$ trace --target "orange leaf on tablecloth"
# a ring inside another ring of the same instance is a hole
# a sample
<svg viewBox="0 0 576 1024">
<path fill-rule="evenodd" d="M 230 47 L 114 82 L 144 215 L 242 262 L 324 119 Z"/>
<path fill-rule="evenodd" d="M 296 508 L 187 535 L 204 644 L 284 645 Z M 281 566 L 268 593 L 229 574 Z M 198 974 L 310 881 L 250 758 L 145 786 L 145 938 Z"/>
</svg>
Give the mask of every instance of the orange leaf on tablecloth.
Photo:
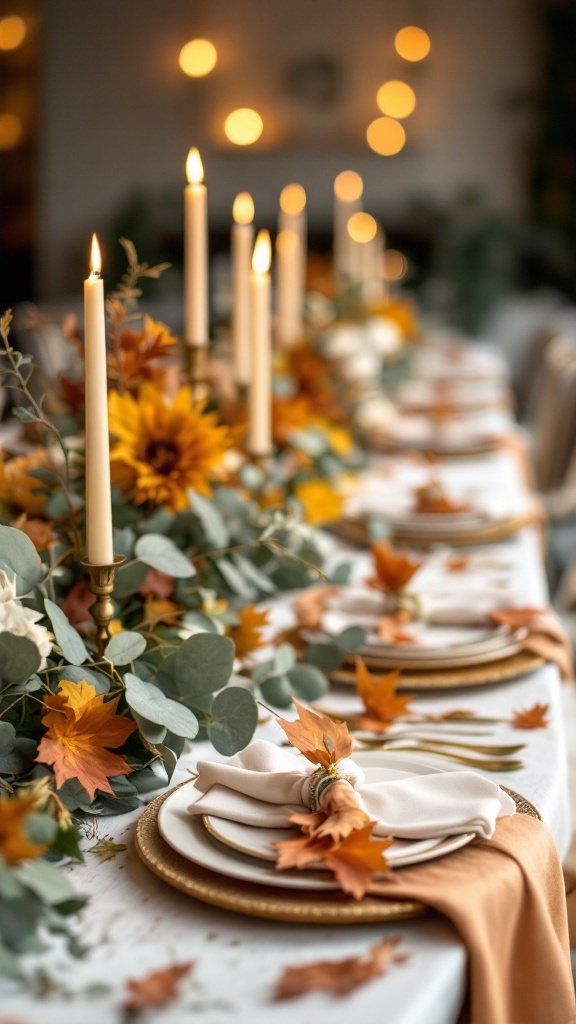
<svg viewBox="0 0 576 1024">
<path fill-rule="evenodd" d="M 356 657 L 356 690 L 368 713 L 369 719 L 374 719 L 378 722 L 389 723 L 408 712 L 413 698 L 405 695 L 400 696 L 396 693 L 400 673 L 396 670 L 379 677 L 372 676 L 361 658 Z"/>
<path fill-rule="evenodd" d="M 104 695 L 98 695 L 94 686 L 83 680 L 78 683 L 61 680 L 56 694 L 44 698 L 45 709 L 42 716 L 42 723 L 47 730 L 39 744 L 36 760 L 53 767 L 58 789 L 69 779 L 78 779 L 93 801 L 96 789 L 114 796 L 108 778 L 118 775 L 127 775 L 133 771 L 124 758 L 107 748 L 120 748 L 137 728 L 135 722 L 116 713 L 120 697 L 105 702 Z"/>
<path fill-rule="evenodd" d="M 123 1010 L 135 1012 L 153 1007 L 165 1006 L 175 1001 L 179 994 L 179 982 L 190 973 L 195 965 L 195 961 L 189 961 L 181 964 L 175 964 L 169 967 L 152 971 L 140 979 L 128 979 L 126 983 L 128 990 L 128 994 L 123 1005 Z"/>
<path fill-rule="evenodd" d="M 401 964 L 408 959 L 406 954 L 398 955 L 397 950 L 398 944 L 402 941 L 400 936 L 385 938 L 373 946 L 364 955 L 332 961 L 315 961 L 301 966 L 285 968 L 276 985 L 273 999 L 277 1001 L 295 998 L 313 991 L 327 991 L 336 996 L 348 995 L 367 982 L 383 975 L 391 964 Z"/>
<path fill-rule="evenodd" d="M 325 716 L 314 713 L 293 699 L 299 718 L 295 723 L 278 718 L 277 722 L 281 726 L 290 742 L 312 763 L 326 768 L 337 763 L 340 759 L 348 757 L 353 748 L 353 741 L 345 722 L 337 722 Z"/>
<path fill-rule="evenodd" d="M 521 729 L 527 729 L 548 728 L 549 722 L 546 716 L 549 710 L 549 704 L 543 704 L 535 703 L 532 707 L 514 712 L 510 723 L 514 728 Z"/>
<path fill-rule="evenodd" d="M 305 589 L 294 601 L 292 606 L 298 620 L 299 626 L 304 629 L 315 630 L 320 628 L 323 614 L 325 610 L 329 599 L 339 591 L 339 586 L 319 585 Z"/>
<path fill-rule="evenodd" d="M 406 585 L 416 573 L 423 563 L 423 559 L 417 558 L 407 549 L 394 549 L 387 540 L 371 544 L 371 553 L 373 557 L 376 576 L 366 580 L 369 586 L 382 591 L 387 594 L 396 594 L 403 590 Z"/>
<path fill-rule="evenodd" d="M 471 561 L 470 556 L 466 555 L 456 555 L 448 557 L 446 564 L 449 572 L 460 572 L 465 571 L 470 567 Z"/>
<path fill-rule="evenodd" d="M 254 605 L 250 604 L 238 610 L 237 614 L 239 621 L 237 625 L 229 628 L 228 635 L 234 643 L 236 651 L 236 657 L 243 660 L 265 644 L 264 633 L 269 623 L 269 612 L 257 610 Z"/>
</svg>

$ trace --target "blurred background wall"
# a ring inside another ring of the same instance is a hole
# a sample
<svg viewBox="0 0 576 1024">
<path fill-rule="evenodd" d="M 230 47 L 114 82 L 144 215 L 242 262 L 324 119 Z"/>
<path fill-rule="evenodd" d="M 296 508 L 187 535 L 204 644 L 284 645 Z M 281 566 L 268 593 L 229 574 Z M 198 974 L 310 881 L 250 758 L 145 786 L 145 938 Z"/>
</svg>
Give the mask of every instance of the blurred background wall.
<svg viewBox="0 0 576 1024">
<path fill-rule="evenodd" d="M 554 116 L 564 92 L 576 92 L 561 69 L 574 51 L 574 2 L 566 0 L 313 0 L 12 0 L 5 13 L 22 15 L 28 26 L 26 38 L 18 48 L 0 53 L 2 109 L 21 111 L 22 137 L 16 146 L 0 147 L 2 204 L 0 287 L 4 304 L 22 298 L 48 299 L 77 291 L 85 270 L 87 241 L 94 229 L 103 237 L 110 272 L 116 272 L 118 234 L 129 234 L 145 258 L 180 260 L 185 156 L 191 144 L 200 147 L 208 186 L 213 253 L 226 247 L 232 201 L 238 190 L 250 190 L 255 198 L 258 224 L 274 226 L 280 189 L 289 181 L 300 181 L 307 190 L 311 240 L 318 251 L 329 249 L 333 178 L 348 166 L 365 178 L 364 206 L 382 222 L 394 245 L 404 248 L 410 259 L 409 282 L 430 302 L 442 305 L 443 285 L 466 290 L 458 275 L 473 278 L 476 295 L 462 301 L 469 311 L 455 312 L 474 326 L 475 309 L 508 288 L 524 283 L 570 281 L 574 266 L 568 252 L 553 248 L 568 214 L 554 176 L 576 176 L 564 152 L 558 168 L 548 160 L 555 147 L 569 147 L 576 167 L 575 144 L 554 134 Z M 366 127 L 380 115 L 376 102 L 377 88 L 386 80 L 402 79 L 414 89 L 417 107 L 403 122 L 407 143 L 395 156 L 378 156 L 366 143 Z M 202 78 L 187 78 L 177 62 L 182 45 L 197 36 L 211 39 L 219 55 L 214 71 Z M 243 106 L 255 108 L 263 118 L 263 134 L 253 146 L 234 146 L 225 137 L 223 123 L 230 110 Z M 405 25 L 419 25 L 430 35 L 431 53 L 418 63 L 402 59 L 394 49 L 395 33 Z M 547 89 L 554 85 L 554 98 L 547 103 Z"/>
</svg>

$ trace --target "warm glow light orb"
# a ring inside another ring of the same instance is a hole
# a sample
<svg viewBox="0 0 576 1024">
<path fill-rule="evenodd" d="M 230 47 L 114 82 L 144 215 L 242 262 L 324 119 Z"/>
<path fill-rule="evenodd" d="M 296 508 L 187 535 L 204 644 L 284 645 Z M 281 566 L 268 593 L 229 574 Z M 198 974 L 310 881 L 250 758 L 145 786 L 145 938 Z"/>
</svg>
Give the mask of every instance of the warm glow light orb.
<svg viewBox="0 0 576 1024">
<path fill-rule="evenodd" d="M 338 174 L 334 183 L 334 191 L 335 195 L 340 201 L 351 202 L 358 200 L 362 196 L 363 190 L 363 182 L 361 177 L 356 171 L 347 170 Z"/>
<path fill-rule="evenodd" d="M 237 145 L 245 146 L 254 144 L 261 136 L 263 129 L 263 121 L 260 115 L 254 110 L 250 108 L 240 108 L 230 113 L 226 118 L 224 124 L 224 132 L 229 141 Z"/>
<path fill-rule="evenodd" d="M 0 21 L 0 50 L 7 51 L 13 50 L 20 46 L 26 35 L 27 27 L 24 19 L 16 15 L 4 17 Z"/>
<path fill-rule="evenodd" d="M 301 212 L 304 208 L 306 204 L 306 193 L 303 187 L 298 184 L 288 184 L 282 191 L 280 197 L 280 206 L 283 212 L 290 214 L 296 214 Z"/>
<path fill-rule="evenodd" d="M 268 229 L 261 229 L 258 233 L 254 248 L 252 260 L 252 269 L 255 273 L 262 274 L 266 273 L 270 270 L 272 253 L 270 235 Z"/>
<path fill-rule="evenodd" d="M 407 83 L 397 80 L 393 80 L 384 83 L 378 90 L 376 100 L 378 106 L 382 113 L 394 118 L 404 118 L 410 115 L 414 110 L 416 103 L 416 96 L 414 90 Z"/>
<path fill-rule="evenodd" d="M 405 144 L 406 134 L 402 125 L 394 119 L 386 116 L 374 120 L 369 126 L 366 134 L 369 147 L 380 155 L 387 156 L 394 155 L 401 151 Z"/>
<path fill-rule="evenodd" d="M 382 263 L 382 275 L 385 280 L 390 281 L 400 281 L 405 275 L 408 268 L 408 262 L 405 255 L 398 250 L 390 249 L 383 254 Z"/>
<path fill-rule="evenodd" d="M 276 241 L 276 249 L 279 254 L 288 254 L 296 251 L 299 245 L 299 236 L 297 232 L 288 229 L 284 229 L 277 234 Z"/>
<path fill-rule="evenodd" d="M 0 113 L 0 151 L 5 151 L 13 149 L 18 145 L 22 137 L 23 131 L 23 127 L 21 119 L 17 115 L 10 113 Z"/>
<path fill-rule="evenodd" d="M 350 217 L 347 224 L 348 233 L 355 242 L 362 243 L 367 243 L 373 240 L 377 234 L 378 226 L 377 222 L 374 217 L 365 212 L 357 212 Z"/>
<path fill-rule="evenodd" d="M 210 73 L 216 65 L 217 59 L 217 52 L 213 43 L 206 39 L 201 38 L 190 41 L 182 47 L 179 56 L 179 65 L 182 71 L 187 75 L 191 77 L 202 77 Z"/>
<path fill-rule="evenodd" d="M 251 195 L 245 191 L 237 195 L 234 201 L 232 213 L 234 221 L 238 224 L 249 224 L 253 221 L 255 210 L 254 203 Z"/>
<path fill-rule="evenodd" d="M 430 38 L 424 30 L 415 26 L 406 26 L 397 33 L 395 39 L 395 48 L 398 54 L 407 61 L 416 62 L 425 58 L 428 54 L 431 48 L 431 43 Z"/>
</svg>

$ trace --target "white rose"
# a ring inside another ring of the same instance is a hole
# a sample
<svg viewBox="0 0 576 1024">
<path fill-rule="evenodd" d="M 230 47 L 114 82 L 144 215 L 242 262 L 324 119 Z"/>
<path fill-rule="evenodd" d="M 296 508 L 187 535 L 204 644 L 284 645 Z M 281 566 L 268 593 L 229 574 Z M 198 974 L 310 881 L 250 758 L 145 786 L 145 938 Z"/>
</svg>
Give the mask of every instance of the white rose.
<svg viewBox="0 0 576 1024">
<path fill-rule="evenodd" d="M 397 353 L 402 347 L 402 334 L 396 322 L 390 318 L 384 317 L 370 319 L 365 325 L 366 337 L 372 350 L 382 356 L 391 356 Z"/>
<path fill-rule="evenodd" d="M 326 350 L 330 358 L 339 359 L 355 355 L 363 350 L 364 342 L 363 331 L 361 327 L 353 325 L 342 325 L 329 332 L 326 337 Z"/>
<path fill-rule="evenodd" d="M 42 660 L 39 669 L 44 669 L 47 664 L 46 660 L 52 649 L 51 635 L 45 627 L 37 623 L 43 617 L 41 613 L 25 607 L 15 600 L 0 600 L 0 632 L 8 632 L 18 636 L 25 636 L 37 646 Z"/>
<path fill-rule="evenodd" d="M 388 399 L 381 397 L 374 397 L 366 400 L 356 409 L 355 416 L 356 421 L 361 428 L 368 431 L 373 430 L 381 431 L 387 429 L 396 417 L 397 413 L 396 407 Z"/>
</svg>

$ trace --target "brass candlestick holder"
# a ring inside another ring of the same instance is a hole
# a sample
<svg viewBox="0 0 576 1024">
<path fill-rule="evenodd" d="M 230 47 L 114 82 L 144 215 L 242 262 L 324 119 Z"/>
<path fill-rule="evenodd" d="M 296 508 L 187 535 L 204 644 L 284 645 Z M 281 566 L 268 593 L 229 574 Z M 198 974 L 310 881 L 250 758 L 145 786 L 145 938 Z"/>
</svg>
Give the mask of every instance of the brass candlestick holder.
<svg viewBox="0 0 576 1024">
<path fill-rule="evenodd" d="M 274 450 L 273 449 L 266 453 L 255 453 L 247 452 L 248 459 L 252 464 L 260 469 L 264 472 L 267 472 L 274 454 Z"/>
<path fill-rule="evenodd" d="M 114 605 L 111 598 L 114 587 L 116 570 L 126 560 L 124 555 L 114 555 L 114 563 L 105 565 L 95 565 L 86 558 L 81 559 L 81 563 L 86 569 L 90 576 L 89 589 L 96 599 L 95 603 L 91 606 L 90 611 L 97 625 L 96 633 L 97 651 L 98 657 L 101 658 L 109 639 L 109 626 L 114 614 Z"/>
<path fill-rule="evenodd" d="M 185 343 L 184 347 L 185 351 L 185 363 L 187 376 L 194 400 L 196 402 L 204 401 L 208 396 L 209 391 L 207 379 L 207 345 Z"/>
</svg>

